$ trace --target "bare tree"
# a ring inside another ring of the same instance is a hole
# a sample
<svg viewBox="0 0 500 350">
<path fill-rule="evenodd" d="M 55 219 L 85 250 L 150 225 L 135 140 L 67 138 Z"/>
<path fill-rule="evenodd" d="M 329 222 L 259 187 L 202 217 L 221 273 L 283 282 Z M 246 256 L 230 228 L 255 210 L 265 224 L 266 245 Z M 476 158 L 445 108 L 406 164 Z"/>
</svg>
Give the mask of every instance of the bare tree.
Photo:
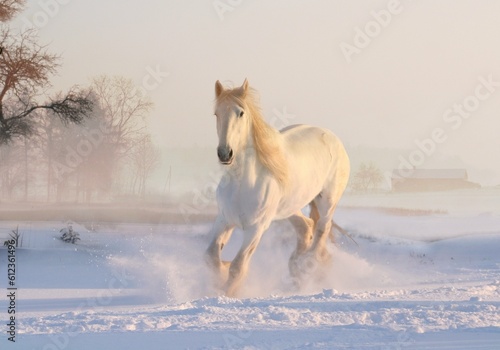
<svg viewBox="0 0 500 350">
<path fill-rule="evenodd" d="M 4 145 L 0 147 L 0 186 L 3 197 L 12 200 L 16 192 L 23 184 L 23 170 L 22 162 L 19 161 L 22 157 L 23 152 L 21 143 L 17 141 L 8 147 Z"/>
<path fill-rule="evenodd" d="M 35 172 L 31 171 L 35 159 L 34 156 L 34 145 L 29 141 L 28 137 L 24 136 L 22 140 L 22 148 L 23 152 L 22 156 L 23 160 L 24 184 L 24 196 L 23 198 L 26 203 L 28 201 L 29 191 L 29 186 L 33 181 L 35 177 Z M 36 163 L 35 166 L 36 168 Z"/>
<path fill-rule="evenodd" d="M 137 88 L 130 79 L 118 76 L 103 76 L 95 77 L 92 82 L 91 89 L 97 98 L 96 107 L 100 109 L 104 116 L 104 122 L 105 128 L 104 137 L 107 151 L 106 158 L 111 159 L 105 165 L 104 171 L 112 173 L 112 185 L 114 191 L 120 191 L 120 179 L 124 179 L 119 175 L 125 175 L 123 171 L 127 168 L 131 168 L 130 160 L 133 149 L 141 143 L 146 134 L 146 118 L 153 106 L 149 98 L 143 95 L 140 89 Z"/>
<path fill-rule="evenodd" d="M 49 99 L 44 103 L 39 104 L 37 100 L 50 86 L 49 77 L 57 71 L 59 57 L 48 52 L 47 47 L 42 45 L 38 44 L 35 31 L 31 29 L 24 32 L 19 35 L 13 35 L 8 27 L 1 27 L 0 32 L 0 45 L 3 49 L 0 64 L 0 84 L 0 144 L 8 143 L 12 138 L 32 135 L 34 128 L 33 117 L 38 110 L 48 110 L 65 122 L 81 123 L 88 116 L 92 109 L 92 103 L 86 92 L 73 88 L 68 92 Z"/>
<path fill-rule="evenodd" d="M 89 202 L 95 194 L 110 192 L 113 173 L 112 169 L 114 153 L 108 144 L 100 125 L 103 116 L 99 113 L 99 109 L 95 107 L 92 118 L 86 120 L 81 124 L 64 125 L 58 118 L 41 117 L 38 122 L 37 139 L 43 151 L 43 159 L 46 166 L 47 201 L 54 200 L 58 201 L 79 200 Z"/>
<path fill-rule="evenodd" d="M 101 128 L 101 124 L 103 116 L 98 114 L 93 118 L 85 121 L 84 125 L 78 127 L 79 133 L 75 139 L 76 143 L 75 148 L 78 152 L 78 145 L 82 145 L 87 144 L 89 151 L 81 154 L 81 161 L 76 171 L 78 178 L 78 190 L 82 192 L 84 201 L 90 202 L 95 195 L 104 196 L 110 193 L 113 185 L 118 176 L 115 171 L 115 153 L 114 145 L 110 144 L 108 139 Z"/>
<path fill-rule="evenodd" d="M 93 79 L 92 85 L 91 89 L 96 96 L 100 107 L 103 111 L 108 129 L 107 137 L 110 144 L 114 145 L 117 159 L 123 158 L 137 143 L 141 141 L 146 127 L 145 119 L 153 106 L 152 102 L 138 90 L 131 80 L 118 76 L 111 77 L 103 75 Z"/>
<path fill-rule="evenodd" d="M 48 201 L 52 200 L 52 194 L 54 191 L 55 186 L 59 180 L 62 181 L 66 178 L 58 178 L 56 171 L 58 169 L 55 162 L 63 162 L 61 154 L 64 149 L 62 138 L 63 128 L 62 122 L 60 120 L 48 117 L 46 111 L 42 113 L 37 114 L 37 121 L 36 140 L 40 149 L 46 170 L 46 200 Z M 40 168 L 39 173 L 41 173 Z"/>
<path fill-rule="evenodd" d="M 372 163 L 368 164 L 362 162 L 357 171 L 354 173 L 350 187 L 355 191 L 362 192 L 366 192 L 378 188 L 383 179 L 382 173 L 376 165 Z"/>
<path fill-rule="evenodd" d="M 25 0 L 1 0 L 0 3 L 0 22 L 4 22 L 9 20 L 11 19 L 19 12 L 23 9 L 25 2 Z"/>
<path fill-rule="evenodd" d="M 132 150 L 131 157 L 134 174 L 132 185 L 133 193 L 137 188 L 137 192 L 143 200 L 145 196 L 146 184 L 147 180 L 160 163 L 161 151 L 153 144 L 149 135 L 147 135 Z"/>
</svg>

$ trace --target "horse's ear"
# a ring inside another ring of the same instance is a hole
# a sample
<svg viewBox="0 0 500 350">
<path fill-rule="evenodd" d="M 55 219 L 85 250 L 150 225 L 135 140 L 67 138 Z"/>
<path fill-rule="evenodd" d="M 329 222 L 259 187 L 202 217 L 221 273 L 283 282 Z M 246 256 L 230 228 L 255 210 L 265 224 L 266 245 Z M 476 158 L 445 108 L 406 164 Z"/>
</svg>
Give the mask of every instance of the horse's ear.
<svg viewBox="0 0 500 350">
<path fill-rule="evenodd" d="M 245 77 L 245 79 L 241 87 L 241 88 L 244 94 L 245 93 L 248 91 L 249 84 L 247 79 Z"/>
<path fill-rule="evenodd" d="M 215 92 L 216 98 L 218 98 L 224 90 L 224 88 L 222 84 L 221 84 L 219 80 L 217 80 L 215 84 Z"/>
<path fill-rule="evenodd" d="M 249 84 L 247 79 L 245 77 L 245 79 L 241 87 L 237 88 L 236 92 L 239 98 L 245 98 L 249 89 Z"/>
</svg>

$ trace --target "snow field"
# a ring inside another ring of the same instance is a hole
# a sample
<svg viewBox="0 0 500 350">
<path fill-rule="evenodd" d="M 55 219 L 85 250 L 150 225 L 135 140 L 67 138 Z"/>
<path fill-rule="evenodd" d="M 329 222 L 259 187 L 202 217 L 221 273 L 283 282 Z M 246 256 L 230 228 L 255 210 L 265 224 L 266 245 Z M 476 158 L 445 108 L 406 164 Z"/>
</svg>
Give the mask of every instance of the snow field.
<svg viewBox="0 0 500 350">
<path fill-rule="evenodd" d="M 307 283 L 299 290 L 291 288 L 287 264 L 296 238 L 287 223 L 275 223 L 264 237 L 254 256 L 241 299 L 226 298 L 212 288 L 202 257 L 209 240 L 210 223 L 179 225 L 118 224 L 101 226 L 94 232 L 77 223 L 72 227 L 80 233 L 81 241 L 74 245 L 64 243 L 58 239 L 61 222 L 1 222 L 0 235 L 18 225 L 23 235 L 23 247 L 17 249 L 17 335 L 15 344 L 7 341 L 5 331 L 0 338 L 1 348 L 38 349 L 136 349 L 140 347 L 150 349 L 497 349 L 500 343 L 500 215 L 496 212 L 478 212 L 467 215 L 456 213 L 403 216 L 379 209 L 343 207 L 336 214 L 336 221 L 349 231 L 356 243 L 338 233 L 330 248 L 334 258 L 332 269 L 324 281 Z M 236 232 L 224 252 L 224 258 L 231 259 L 239 246 L 242 232 Z M 6 298 L 0 300 L 0 323 L 7 322 Z M 0 253 L 0 261 L 3 272 L 6 261 L 5 248 Z M 0 281 L 0 288 L 6 289 L 6 271 Z"/>
</svg>

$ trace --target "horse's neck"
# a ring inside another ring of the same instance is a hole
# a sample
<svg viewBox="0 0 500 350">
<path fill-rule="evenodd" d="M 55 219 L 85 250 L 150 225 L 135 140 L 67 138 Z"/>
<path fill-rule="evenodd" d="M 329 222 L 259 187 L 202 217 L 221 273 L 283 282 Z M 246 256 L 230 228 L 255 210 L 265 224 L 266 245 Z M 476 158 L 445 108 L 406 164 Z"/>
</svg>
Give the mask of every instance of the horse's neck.
<svg viewBox="0 0 500 350">
<path fill-rule="evenodd" d="M 262 165 L 259 160 L 252 142 L 251 142 L 235 156 L 234 163 L 226 172 L 229 177 L 238 182 L 243 181 L 245 177 L 247 177 L 253 173 L 255 173 Z"/>
<path fill-rule="evenodd" d="M 275 175 L 262 163 L 255 145 L 253 135 L 253 130 L 251 127 L 251 132 L 249 133 L 245 148 L 240 151 L 235 157 L 235 160 L 233 165 L 227 172 L 230 177 L 233 181 L 241 183 L 246 182 L 253 184 L 257 183 L 259 178 L 264 174 L 269 174 L 273 177 Z M 274 134 L 273 137 L 279 138 L 275 141 L 281 143 L 283 137 L 279 131 L 272 129 Z"/>
<path fill-rule="evenodd" d="M 253 132 L 252 128 L 250 128 L 250 131 L 247 137 L 248 137 L 245 143 L 245 147 L 239 152 L 235 156 L 234 163 L 231 167 L 227 169 L 226 173 L 233 181 L 240 182 L 249 180 L 249 181 L 253 182 L 252 178 L 255 178 L 257 173 L 261 171 L 264 166 L 260 161 L 255 148 L 252 131 Z"/>
</svg>

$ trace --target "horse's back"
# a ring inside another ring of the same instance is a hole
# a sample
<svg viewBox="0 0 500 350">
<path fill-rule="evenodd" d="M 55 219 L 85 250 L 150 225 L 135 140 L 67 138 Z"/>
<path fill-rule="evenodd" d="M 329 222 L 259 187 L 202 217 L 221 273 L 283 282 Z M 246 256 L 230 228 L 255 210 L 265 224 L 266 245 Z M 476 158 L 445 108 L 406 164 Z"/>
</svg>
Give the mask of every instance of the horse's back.
<svg viewBox="0 0 500 350">
<path fill-rule="evenodd" d="M 312 154 L 316 154 L 321 153 L 325 158 L 341 166 L 340 162 L 345 166 L 349 165 L 348 157 L 342 142 L 334 133 L 327 129 L 303 124 L 296 124 L 281 129 L 280 132 L 283 136 L 285 141 L 285 147 L 292 150 L 295 155 L 303 154 L 308 157 Z"/>
<path fill-rule="evenodd" d="M 292 177 L 291 186 L 294 192 L 289 195 L 294 198 L 301 198 L 302 205 L 306 205 L 320 193 L 325 191 L 330 192 L 343 192 L 348 180 L 350 168 L 348 156 L 340 139 L 333 133 L 327 129 L 306 125 L 291 125 L 279 131 L 283 134 L 284 146 L 290 167 L 290 173 Z"/>
<path fill-rule="evenodd" d="M 296 124 L 285 127 L 279 131 L 284 137 L 284 138 L 292 141 L 296 141 L 300 140 L 309 142 L 313 140 L 320 141 L 324 144 L 324 143 L 341 144 L 340 140 L 333 132 L 328 129 L 309 125 L 303 124 Z"/>
</svg>

